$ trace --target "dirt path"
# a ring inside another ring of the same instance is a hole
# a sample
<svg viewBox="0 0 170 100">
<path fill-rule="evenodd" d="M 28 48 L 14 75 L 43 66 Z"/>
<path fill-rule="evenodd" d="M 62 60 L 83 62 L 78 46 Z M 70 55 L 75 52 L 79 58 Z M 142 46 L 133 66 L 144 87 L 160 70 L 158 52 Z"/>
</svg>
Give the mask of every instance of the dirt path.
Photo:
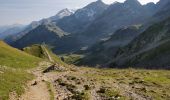
<svg viewBox="0 0 170 100">
<path fill-rule="evenodd" d="M 48 57 L 49 61 L 54 62 L 54 61 L 50 55 L 47 49 L 43 46 L 41 46 L 42 50 L 43 48 L 45 52 Z"/>
<path fill-rule="evenodd" d="M 42 73 L 44 69 L 43 68 L 43 67 L 47 67 L 46 68 L 50 66 L 52 66 L 47 62 L 42 62 L 37 68 L 30 71 L 28 71 L 34 75 L 37 78 L 33 80 L 28 83 L 27 86 L 26 92 L 18 99 L 21 100 L 50 100 L 50 95 L 49 90 L 47 86 L 47 83 L 45 82 L 49 82 L 52 86 L 53 89 L 51 90 L 54 90 L 52 83 L 53 80 L 48 76 Z M 54 62 L 54 61 L 50 55 L 48 51 L 45 47 L 42 46 L 41 48 L 44 49 L 45 52 L 48 57 L 49 61 Z"/>
<path fill-rule="evenodd" d="M 71 72 L 67 71 L 66 72 L 58 73 L 54 73 L 56 72 L 52 73 L 54 72 L 44 74 L 46 75 L 46 76 L 49 80 L 52 85 L 53 90 L 54 89 L 53 93 L 54 91 L 54 97 L 55 99 L 53 100 L 62 100 L 66 98 L 66 96 L 67 98 L 70 93 L 68 90 L 64 89 L 58 85 L 56 85 L 55 80 L 60 79 L 58 78 L 63 78 L 64 76 L 69 74 Z"/>
<path fill-rule="evenodd" d="M 27 92 L 23 95 L 22 96 L 19 100 L 50 100 L 50 97 L 47 86 L 46 87 L 46 83 L 42 82 L 39 82 L 38 84 L 34 86 L 30 86 L 28 90 L 29 91 L 25 91 Z"/>
<path fill-rule="evenodd" d="M 27 84 L 27 88 L 25 92 L 19 99 L 20 100 L 50 100 L 50 95 L 49 90 L 45 81 L 48 81 L 48 78 L 44 75 L 42 74 L 42 70 L 43 70 L 42 66 L 41 64 L 41 66 L 31 71 L 31 74 L 32 72 L 35 76 L 37 78 L 31 81 Z M 47 63 L 46 65 L 42 65 L 45 66 L 48 66 L 48 64 L 47 62 L 43 62 L 43 63 Z"/>
</svg>

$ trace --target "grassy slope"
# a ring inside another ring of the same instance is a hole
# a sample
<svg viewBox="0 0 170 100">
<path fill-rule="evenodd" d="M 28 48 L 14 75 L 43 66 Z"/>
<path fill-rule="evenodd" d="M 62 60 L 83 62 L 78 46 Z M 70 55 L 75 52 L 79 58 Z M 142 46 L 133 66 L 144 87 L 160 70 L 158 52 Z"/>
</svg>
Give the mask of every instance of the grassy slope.
<svg viewBox="0 0 170 100">
<path fill-rule="evenodd" d="M 3 65 L 14 68 L 32 68 L 36 66 L 40 60 L 40 59 L 30 55 L 21 51 L 11 47 L 4 43 L 5 42 L 0 41 L 0 65 Z"/>
<path fill-rule="evenodd" d="M 162 66 L 166 68 L 168 68 L 170 64 L 169 60 L 170 54 L 169 47 L 170 49 L 170 41 L 165 42 L 167 43 L 162 44 L 157 47 L 147 51 L 140 54 L 136 57 L 130 59 L 127 63 L 127 65 L 136 64 L 139 66 L 140 64 L 141 68 L 143 66 L 148 66 L 150 68 L 154 68 L 158 66 Z M 154 65 L 156 66 L 153 66 Z"/>
<path fill-rule="evenodd" d="M 59 63 L 57 64 L 65 65 L 65 64 L 57 55 L 52 52 L 52 50 L 50 50 L 50 49 L 47 45 L 43 45 L 44 49 L 46 49 L 47 51 L 54 61 L 54 63 Z M 44 50 L 44 51 L 45 51 L 46 50 Z"/>
<path fill-rule="evenodd" d="M 80 59 L 84 57 L 83 55 L 73 54 L 69 54 L 71 55 L 60 55 L 64 60 L 65 63 L 70 64 L 77 64 L 77 63 Z"/>
<path fill-rule="evenodd" d="M 36 44 L 28 47 L 26 47 L 22 50 L 27 53 L 35 56 L 41 58 L 45 58 L 45 54 L 44 56 L 43 51 L 40 45 Z"/>
<path fill-rule="evenodd" d="M 23 85 L 29 80 L 33 79 L 33 75 L 27 73 L 26 71 L 17 69 L 5 68 L 5 69 L 2 67 L 0 67 L 0 71 L 3 73 L 0 73 L 0 100 L 8 100 L 9 96 L 9 92 L 10 93 L 14 91 L 19 95 L 23 93 L 24 91 Z"/>
<path fill-rule="evenodd" d="M 33 76 L 32 75 L 27 73 L 26 70 L 27 69 L 31 68 L 36 67 L 41 60 L 41 59 L 35 57 L 16 49 L 11 47 L 4 43 L 5 42 L 0 41 L 0 100 L 8 100 L 9 94 L 10 92 L 14 91 L 18 94 L 24 93 L 23 92 L 23 84 L 27 83 L 25 82 L 33 78 Z"/>
<path fill-rule="evenodd" d="M 51 57 L 54 61 L 53 63 L 56 63 L 64 65 L 65 63 L 61 61 L 61 59 L 51 51 L 47 45 L 42 45 L 37 44 L 33 45 L 29 47 L 27 47 L 23 49 L 25 52 L 34 56 L 48 60 L 49 60 L 47 53 L 48 52 Z"/>
</svg>

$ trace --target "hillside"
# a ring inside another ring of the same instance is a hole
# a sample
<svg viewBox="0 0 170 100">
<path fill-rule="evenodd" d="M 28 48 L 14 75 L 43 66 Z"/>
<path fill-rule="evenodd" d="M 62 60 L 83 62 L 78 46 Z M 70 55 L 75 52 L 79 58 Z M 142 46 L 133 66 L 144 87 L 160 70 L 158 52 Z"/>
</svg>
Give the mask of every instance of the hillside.
<svg viewBox="0 0 170 100">
<path fill-rule="evenodd" d="M 34 29 L 30 31 L 20 39 L 16 41 L 16 42 L 12 44 L 13 46 L 21 49 L 22 48 L 35 44 L 39 44 L 46 43 L 52 46 L 60 45 L 62 40 L 64 39 L 62 38 L 66 36 L 70 34 L 68 33 L 67 33 L 62 30 L 54 24 L 52 23 L 48 23 L 50 24 L 45 24 L 41 25 Z"/>
<path fill-rule="evenodd" d="M 5 43 L 1 41 L 0 42 L 0 65 L 2 65 L 14 68 L 31 68 L 35 67 L 38 63 L 36 62 L 40 61 L 40 59 L 30 55 L 19 50 L 12 47 L 11 47 Z"/>
<path fill-rule="evenodd" d="M 161 22 L 155 24 L 151 26 L 132 41 L 129 45 L 124 48 L 122 48 L 122 50 L 119 54 L 116 59 L 113 60 L 113 67 L 114 65 L 114 64 L 118 66 L 138 66 L 146 68 L 168 68 L 169 70 L 169 67 L 168 67 L 170 63 L 169 62 L 169 40 L 170 28 L 169 30 L 170 24 L 170 20 L 169 18 Z"/>
<path fill-rule="evenodd" d="M 79 65 L 88 65 L 92 66 L 101 65 L 106 63 L 115 57 L 117 52 L 121 49 L 120 48 L 125 46 L 129 43 L 140 33 L 142 28 L 141 29 L 140 25 L 138 25 L 134 26 L 136 25 L 133 26 L 125 27 L 118 30 L 112 35 L 108 38 L 104 39 L 106 40 L 102 40 L 98 43 L 97 43 L 91 47 L 84 51 L 79 51 L 78 53 L 86 55 L 84 58 L 78 60 L 77 63 Z"/>
<path fill-rule="evenodd" d="M 87 36 L 95 36 L 93 37 L 100 35 L 112 33 L 119 29 L 123 27 L 139 24 L 142 24 L 148 21 L 148 20 L 152 15 L 154 12 L 150 10 L 151 8 L 141 5 L 139 1 L 137 0 L 126 0 L 125 2 L 121 3 L 117 2 L 112 4 L 98 17 L 87 27 L 83 33 L 84 34 Z"/>
<path fill-rule="evenodd" d="M 154 70 L 146 70 L 126 69 L 122 70 L 114 69 L 99 69 L 95 68 L 79 67 L 68 65 L 64 68 L 67 70 L 61 70 L 62 66 L 58 66 L 58 62 L 55 65 L 56 68 L 47 72 L 42 74 L 42 73 L 47 65 L 39 66 L 30 72 L 35 75 L 34 81 L 27 82 L 33 79 L 33 75 L 29 74 L 21 67 L 15 67 L 9 66 L 11 67 L 1 66 L 0 69 L 0 99 L 4 100 L 8 100 L 10 92 L 15 93 L 22 96 L 18 98 L 23 99 L 30 100 L 30 98 L 34 98 L 37 100 L 41 100 L 45 98 L 47 100 L 54 99 L 56 96 L 56 99 L 77 99 L 81 100 L 102 99 L 108 99 L 117 98 L 129 100 L 132 99 L 168 99 L 170 95 L 169 89 L 169 71 L 162 70 L 158 71 Z M 39 58 L 34 57 L 14 48 L 13 48 L 2 42 L 0 42 L 1 50 L 3 52 L 8 52 L 8 58 L 5 58 L 7 63 L 7 61 L 13 61 L 10 59 L 15 59 L 20 58 L 17 62 L 26 62 L 31 61 L 27 59 L 31 58 L 35 60 Z M 46 48 L 39 45 L 32 45 L 34 46 L 27 47 L 23 50 L 26 52 L 39 57 L 44 57 L 39 55 L 45 55 L 42 52 L 46 51 L 47 54 Z M 28 82 L 28 87 L 24 93 L 23 85 Z M 28 58 L 22 61 L 20 57 L 24 58 Z M 18 99 L 14 94 L 11 96 L 15 96 L 14 99 Z M 14 62 L 10 62 L 19 65 L 21 65 Z M 30 66 L 33 62 L 29 62 Z M 51 54 L 48 55 L 53 58 Z M 0 64 L 3 65 L 2 62 Z M 48 66 L 50 69 L 49 65 Z"/>
<path fill-rule="evenodd" d="M 11 47 L 2 41 L 0 41 L 0 99 L 3 100 L 8 100 L 9 96 L 9 93 L 14 92 L 16 92 L 19 96 L 24 90 L 23 85 L 29 80 L 33 79 L 33 75 L 30 74 L 26 72 L 26 68 L 27 69 L 33 68 L 39 65 L 37 64 L 42 60 L 36 57 L 30 55 L 26 53 L 12 47 Z"/>
<path fill-rule="evenodd" d="M 170 16 L 170 9 L 169 4 L 170 6 L 170 1 L 168 0 L 160 0 L 157 4 L 158 8 L 156 14 L 154 14 L 154 16 L 155 20 L 161 21 L 159 20 L 164 20 Z"/>
</svg>

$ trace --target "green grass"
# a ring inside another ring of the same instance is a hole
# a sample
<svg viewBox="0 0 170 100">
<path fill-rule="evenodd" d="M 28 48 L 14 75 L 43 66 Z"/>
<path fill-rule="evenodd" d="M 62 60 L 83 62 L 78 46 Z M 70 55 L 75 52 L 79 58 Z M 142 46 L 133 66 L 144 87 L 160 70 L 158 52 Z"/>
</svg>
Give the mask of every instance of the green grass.
<svg viewBox="0 0 170 100">
<path fill-rule="evenodd" d="M 36 44 L 35 45 L 31 45 L 33 46 L 23 48 L 23 52 L 24 51 L 27 53 L 37 57 L 44 58 L 45 58 L 44 52 L 43 51 L 40 45 Z"/>
<path fill-rule="evenodd" d="M 57 55 L 52 52 L 52 50 L 50 50 L 50 48 L 46 45 L 43 46 L 47 49 L 47 50 L 54 61 L 54 63 L 57 63 L 62 65 L 66 65 Z"/>
<path fill-rule="evenodd" d="M 108 97 L 108 99 L 110 99 L 115 98 L 115 99 L 119 97 L 119 100 L 124 100 L 126 99 L 122 96 L 121 96 L 119 91 L 114 89 L 105 87 L 101 87 L 99 91 L 98 90 L 98 94 Z"/>
<path fill-rule="evenodd" d="M 73 100 L 75 99 L 76 100 L 92 100 L 89 94 L 89 91 L 83 91 L 81 92 L 75 93 L 72 97 Z"/>
<path fill-rule="evenodd" d="M 0 67 L 0 71 L 3 73 L 0 73 L 0 100 L 8 100 L 9 96 L 10 91 L 11 92 L 15 92 L 14 91 L 19 95 L 23 93 L 24 91 L 24 89 L 23 84 L 24 84 L 29 80 L 33 79 L 33 75 L 29 74 L 22 70 L 7 68 Z"/>
<path fill-rule="evenodd" d="M 8 100 L 9 96 L 9 95 L 11 92 L 15 92 L 19 95 L 24 92 L 24 86 L 27 81 L 33 79 L 33 75 L 30 74 L 25 71 L 28 69 L 33 68 L 37 66 L 40 61 L 42 61 L 43 60 L 39 58 L 28 54 L 24 52 L 17 49 L 11 47 L 5 43 L 1 41 L 0 42 L 0 100 Z"/>
<path fill-rule="evenodd" d="M 58 56 L 53 53 L 51 49 L 50 51 L 50 47 L 49 49 L 48 45 L 43 44 L 39 45 L 41 44 L 37 44 L 30 46 L 23 49 L 23 51 L 34 56 L 47 60 L 49 60 L 47 53 L 48 51 L 49 54 L 52 58 L 54 61 L 53 63 L 56 63 L 64 65 L 66 64 L 62 61 L 61 60 Z M 46 49 L 47 51 L 46 53 Z"/>
<path fill-rule="evenodd" d="M 32 68 L 36 66 L 37 66 L 37 64 L 42 60 L 38 58 L 30 55 L 19 50 L 11 47 L 4 43 L 5 42 L 0 41 L 0 65 L 2 65 L 14 68 L 24 68 L 22 69 Z"/>
<path fill-rule="evenodd" d="M 68 64 L 76 64 L 78 60 L 79 61 L 82 57 L 83 59 L 83 55 L 73 54 L 69 54 L 71 55 L 62 55 L 60 56 L 64 58 L 64 62 Z"/>
</svg>

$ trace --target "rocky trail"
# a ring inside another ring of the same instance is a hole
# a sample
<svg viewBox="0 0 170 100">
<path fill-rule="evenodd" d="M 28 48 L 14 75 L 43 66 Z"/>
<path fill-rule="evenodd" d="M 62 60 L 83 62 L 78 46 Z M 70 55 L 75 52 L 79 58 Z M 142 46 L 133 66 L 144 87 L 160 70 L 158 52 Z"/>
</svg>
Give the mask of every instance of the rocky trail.
<svg viewBox="0 0 170 100">
<path fill-rule="evenodd" d="M 35 79 L 29 82 L 28 81 L 27 87 L 24 94 L 19 97 L 19 99 L 9 99 L 12 100 L 152 100 L 151 96 L 147 96 L 137 91 L 141 90 L 144 94 L 147 90 L 147 83 L 144 84 L 144 81 L 139 78 L 135 78 L 137 77 L 136 75 L 134 80 L 133 78 L 133 83 L 126 83 L 132 78 L 129 76 L 130 77 L 126 77 L 122 75 L 134 75 L 129 72 L 130 71 L 124 72 L 114 71 L 110 73 L 109 71 L 102 71 L 98 69 L 93 69 L 85 67 L 77 67 L 72 65 L 68 65 L 64 68 L 63 66 L 58 64 L 54 64 L 50 62 L 45 62 L 45 61 L 40 63 L 39 67 L 35 69 L 29 70 L 29 73 L 32 73 L 35 77 Z M 49 57 L 49 59 L 52 59 L 49 54 L 47 50 L 46 51 L 46 52 Z"/>
<path fill-rule="evenodd" d="M 81 68 L 77 68 L 73 70 L 75 71 L 67 70 L 63 71 L 59 70 L 43 73 L 44 69 L 51 65 L 51 63 L 46 62 L 42 62 L 39 67 L 30 71 L 30 73 L 34 74 L 36 78 L 28 83 L 27 86 L 25 93 L 18 99 L 10 99 L 13 100 L 105 100 L 109 99 L 105 97 L 100 95 L 98 92 L 102 86 L 103 88 L 105 84 L 101 84 L 100 82 L 96 82 L 95 83 L 96 79 L 90 78 L 83 75 L 84 74 L 89 73 L 89 72 L 85 70 L 81 70 Z M 117 84 L 118 83 L 113 83 L 109 86 L 112 87 L 114 87 L 116 89 L 123 90 L 122 94 L 135 98 L 135 100 L 147 100 L 147 99 L 133 92 L 129 86 L 125 85 Z M 48 87 L 46 82 L 50 83 L 51 87 L 51 89 Z M 53 97 L 51 99 L 51 96 L 50 91 L 52 91 L 51 93 L 53 93 Z M 111 100 L 117 100 L 113 98 L 112 98 Z M 60 66 L 55 66 L 58 67 Z"/>
<path fill-rule="evenodd" d="M 154 100 L 149 96 L 147 96 L 143 94 L 140 94 L 139 89 L 142 93 L 143 92 L 147 91 L 147 85 L 141 84 L 144 81 L 141 81 L 141 83 L 135 82 L 137 83 L 132 83 L 135 85 L 131 85 L 123 83 L 121 77 L 120 78 L 108 78 L 108 76 L 106 76 L 111 74 L 109 73 L 101 72 L 97 70 L 94 69 L 73 67 L 73 66 L 69 67 L 65 70 L 60 70 L 60 66 L 56 66 L 59 64 L 56 64 L 51 66 L 51 63 L 46 62 L 42 62 L 40 66 L 30 72 L 34 74 L 37 77 L 32 81 L 31 81 L 26 85 L 28 86 L 25 93 L 18 99 L 16 100 Z M 43 73 L 44 69 L 47 68 L 51 68 L 47 66 L 55 67 L 53 70 L 48 70 L 48 72 Z M 46 83 L 47 82 L 51 85 L 50 89 Z M 116 74 L 121 74 L 118 72 L 116 72 Z"/>
<path fill-rule="evenodd" d="M 42 69 L 42 64 L 41 67 L 39 67 L 31 71 L 30 72 L 34 75 L 35 75 L 36 78 L 33 80 L 29 82 L 28 81 L 27 87 L 25 93 L 18 99 L 21 100 L 50 100 L 50 95 L 49 90 L 46 83 L 47 82 L 50 80 L 44 75 L 43 76 Z M 46 62 L 41 62 L 48 65 L 50 63 Z"/>
</svg>

